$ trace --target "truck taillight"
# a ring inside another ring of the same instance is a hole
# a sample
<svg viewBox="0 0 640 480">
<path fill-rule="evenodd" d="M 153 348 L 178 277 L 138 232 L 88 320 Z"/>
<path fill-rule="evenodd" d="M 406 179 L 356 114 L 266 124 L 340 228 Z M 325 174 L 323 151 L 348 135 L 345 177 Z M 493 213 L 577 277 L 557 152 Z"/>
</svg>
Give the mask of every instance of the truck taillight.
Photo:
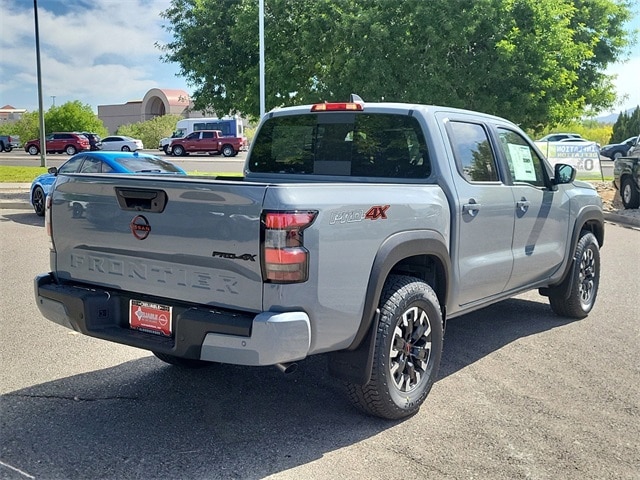
<svg viewBox="0 0 640 480">
<path fill-rule="evenodd" d="M 51 213 L 52 195 L 47 195 L 45 202 L 45 230 L 49 240 L 49 245 L 51 250 L 54 250 L 53 238 L 52 234 Z"/>
<path fill-rule="evenodd" d="M 303 231 L 312 224 L 318 212 L 313 211 L 276 212 L 264 212 L 262 219 L 263 237 L 262 259 L 263 277 L 265 281 L 276 283 L 297 283 L 306 281 L 308 277 L 309 251 L 304 247 Z"/>
</svg>

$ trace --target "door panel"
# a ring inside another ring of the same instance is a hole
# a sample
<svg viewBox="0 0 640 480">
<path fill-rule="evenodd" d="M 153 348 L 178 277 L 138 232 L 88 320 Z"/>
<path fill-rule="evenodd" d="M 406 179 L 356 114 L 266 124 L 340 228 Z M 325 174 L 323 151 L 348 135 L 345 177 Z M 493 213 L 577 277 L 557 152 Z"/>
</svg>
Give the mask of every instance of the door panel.
<svg viewBox="0 0 640 480">
<path fill-rule="evenodd" d="M 513 245 L 514 269 L 506 289 L 515 289 L 535 282 L 548 276 L 558 268 L 563 260 L 569 232 L 569 200 L 562 189 L 552 187 L 545 164 L 535 151 L 518 132 L 505 128 L 498 128 L 499 147 L 507 165 L 513 184 L 512 188 L 515 207 L 515 225 L 513 237 Z"/>
<path fill-rule="evenodd" d="M 564 258 L 566 241 L 568 234 L 569 208 L 569 201 L 562 191 L 541 190 L 530 186 L 513 186 L 515 200 L 523 204 L 526 199 L 527 207 L 517 207 L 513 240 L 514 267 L 507 289 L 517 288 L 549 276 L 553 272 L 560 266 Z"/>
<path fill-rule="evenodd" d="M 456 223 L 458 227 L 456 240 L 457 250 L 458 282 L 457 303 L 461 306 L 502 292 L 510 277 L 513 264 L 512 247 L 512 238 L 514 226 L 514 206 L 513 195 L 510 188 L 501 182 L 495 155 L 484 126 L 480 124 L 458 121 L 452 121 L 446 126 L 456 162 L 455 181 L 459 203 L 456 208 Z"/>
</svg>

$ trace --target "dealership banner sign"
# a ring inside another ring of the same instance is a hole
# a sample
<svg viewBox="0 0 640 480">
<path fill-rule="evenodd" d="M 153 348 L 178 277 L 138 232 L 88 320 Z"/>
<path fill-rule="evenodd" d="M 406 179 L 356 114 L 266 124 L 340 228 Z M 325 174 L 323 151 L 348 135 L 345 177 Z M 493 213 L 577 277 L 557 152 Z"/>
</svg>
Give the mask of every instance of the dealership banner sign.
<svg viewBox="0 0 640 480">
<path fill-rule="evenodd" d="M 576 178 L 583 180 L 599 180 L 603 179 L 601 170 L 599 148 L 595 142 L 585 143 L 561 142 L 535 142 L 537 146 L 546 157 L 551 164 L 562 163 L 571 165 L 577 170 L 577 174 Z"/>
</svg>

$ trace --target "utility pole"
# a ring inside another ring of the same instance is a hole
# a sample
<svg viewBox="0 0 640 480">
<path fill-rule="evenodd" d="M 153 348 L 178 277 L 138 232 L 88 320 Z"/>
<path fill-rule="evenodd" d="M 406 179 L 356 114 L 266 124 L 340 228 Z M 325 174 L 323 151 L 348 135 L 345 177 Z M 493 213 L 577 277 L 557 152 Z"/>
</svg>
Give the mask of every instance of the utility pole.
<svg viewBox="0 0 640 480">
<path fill-rule="evenodd" d="M 260 99 L 260 119 L 265 115 L 265 80 L 264 35 L 264 0 L 259 0 L 259 65 Z"/>
<path fill-rule="evenodd" d="M 52 100 L 52 107 L 55 107 L 55 100 L 56 96 L 54 95 L 50 96 L 50 97 Z"/>
<path fill-rule="evenodd" d="M 41 167 L 46 167 L 46 138 L 43 107 L 42 86 L 41 64 L 40 53 L 39 31 L 38 16 L 38 11 L 37 0 L 34 0 L 34 10 L 35 32 L 36 53 L 38 93 L 39 111 L 40 141 L 40 149 Z"/>
</svg>

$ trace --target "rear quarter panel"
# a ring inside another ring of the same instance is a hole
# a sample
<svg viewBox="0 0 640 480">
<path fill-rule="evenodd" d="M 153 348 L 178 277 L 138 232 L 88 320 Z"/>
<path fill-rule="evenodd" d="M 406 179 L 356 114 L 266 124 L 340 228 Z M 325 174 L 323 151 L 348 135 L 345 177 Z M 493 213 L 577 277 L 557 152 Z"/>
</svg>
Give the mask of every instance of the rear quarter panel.
<svg viewBox="0 0 640 480">
<path fill-rule="evenodd" d="M 367 287 L 375 257 L 385 239 L 399 232 L 424 229 L 439 232 L 449 243 L 450 215 L 446 199 L 441 189 L 436 185 L 403 184 L 325 184 L 312 184 L 273 186 L 268 189 L 265 199 L 265 209 L 282 209 L 315 210 L 319 212 L 313 224 L 304 231 L 304 244 L 310 253 L 310 266 L 309 279 L 306 283 L 286 285 L 265 284 L 263 310 L 303 309 L 311 318 L 312 340 L 310 353 L 318 353 L 348 347 L 355 336 L 362 318 Z"/>
</svg>

